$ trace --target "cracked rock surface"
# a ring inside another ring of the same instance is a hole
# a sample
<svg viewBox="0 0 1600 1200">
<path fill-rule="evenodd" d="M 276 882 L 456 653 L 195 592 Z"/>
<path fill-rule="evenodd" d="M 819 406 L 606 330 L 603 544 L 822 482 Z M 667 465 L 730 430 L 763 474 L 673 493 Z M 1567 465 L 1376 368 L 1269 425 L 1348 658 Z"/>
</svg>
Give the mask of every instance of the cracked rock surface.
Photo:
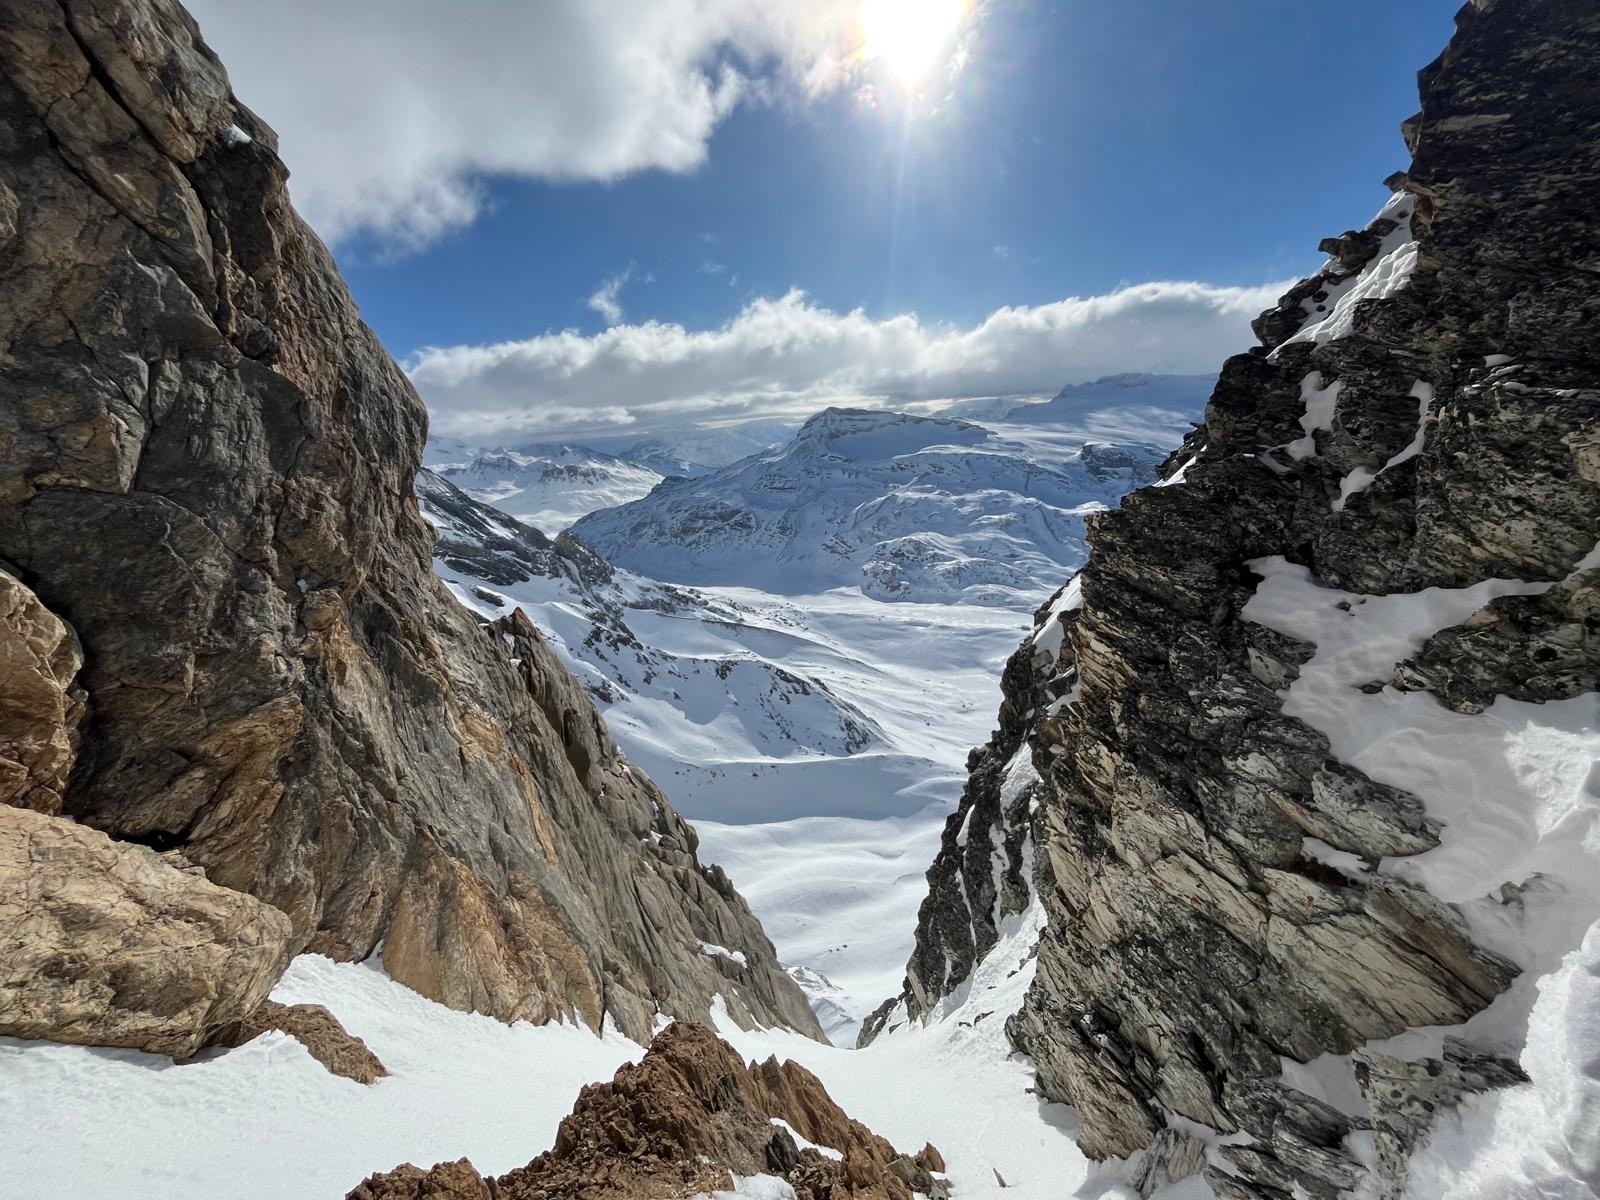
<svg viewBox="0 0 1600 1200">
<path fill-rule="evenodd" d="M 288 915 L 293 949 L 362 960 L 380 946 L 392 977 L 443 1003 L 504 1018 L 610 1020 L 645 1039 L 657 1014 L 703 1017 L 719 991 L 735 1019 L 821 1033 L 749 910 L 720 873 L 697 862 L 694 835 L 651 782 L 625 763 L 586 695 L 520 614 L 487 627 L 455 603 L 429 569 L 433 540 L 412 491 L 425 431 L 425 411 L 406 378 L 361 320 L 325 248 L 290 208 L 272 129 L 238 101 L 191 17 L 173 0 L 0 0 L 0 550 L 5 662 L 24 644 L 45 725 L 18 731 L 0 694 L 0 785 L 118 839 L 181 851 L 215 883 L 258 898 Z M 749 964 L 732 980 L 700 951 L 702 941 L 742 950 Z M 66 789 L 59 764 L 77 728 L 81 743 Z"/>
<path fill-rule="evenodd" d="M 1456 713 L 1480 713 L 1498 698 L 1557 703 L 1593 693 L 1600 678 L 1600 570 L 1585 566 L 1600 534 L 1600 284 L 1600 126 L 1600 11 L 1555 0 L 1476 0 L 1462 9 L 1450 47 L 1419 75 L 1422 111 L 1403 126 L 1413 159 L 1376 222 L 1323 243 L 1331 260 L 1254 323 L 1262 344 L 1224 365 L 1205 420 L 1165 468 L 1163 481 L 1093 521 L 1086 569 L 1039 614 L 1034 635 L 1007 667 L 999 731 L 973 758 L 969 790 L 945 830 L 903 995 L 880 1011 L 878 1024 L 922 1016 L 966 978 L 1000 917 L 1031 901 L 1046 911 L 1033 987 L 1007 1031 L 1034 1060 L 1041 1094 L 1076 1106 L 1083 1149 L 1096 1159 L 1142 1154 L 1138 1177 L 1154 1186 L 1206 1165 L 1187 1135 L 1196 1125 L 1249 1140 L 1215 1149 L 1206 1174 L 1219 1196 L 1248 1200 L 1401 1188 L 1406 1155 L 1463 1094 L 1516 1082 L 1515 1068 L 1486 1047 L 1447 1042 L 1444 1054 L 1410 1061 L 1362 1053 L 1363 1044 L 1420 1027 L 1460 1025 L 1504 993 L 1517 968 L 1475 941 L 1460 911 L 1380 867 L 1431 850 L 1448 834 L 1417 797 L 1336 758 L 1325 735 L 1283 709 L 1284 696 L 1318 649 L 1242 615 L 1261 579 L 1249 564 L 1273 556 L 1308 569 L 1316 582 L 1366 596 L 1463 587 L 1491 578 L 1550 584 L 1537 595 L 1506 596 L 1431 636 L 1418 652 L 1360 690 L 1422 691 Z M 1363 1112 L 1340 1112 L 1282 1082 L 1282 1061 L 1304 1062 L 1343 1055 L 1365 1082 Z M 1038 779 L 1020 783 L 1019 752 Z"/>
</svg>

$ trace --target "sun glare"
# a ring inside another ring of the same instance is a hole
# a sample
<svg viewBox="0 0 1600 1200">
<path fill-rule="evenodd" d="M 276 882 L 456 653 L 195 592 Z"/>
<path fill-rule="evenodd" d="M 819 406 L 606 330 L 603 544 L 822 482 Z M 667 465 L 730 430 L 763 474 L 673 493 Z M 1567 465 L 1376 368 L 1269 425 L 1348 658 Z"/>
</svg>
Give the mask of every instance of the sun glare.
<svg viewBox="0 0 1600 1200">
<path fill-rule="evenodd" d="M 866 0 L 861 12 L 861 22 L 866 56 L 881 60 L 895 77 L 906 87 L 914 87 L 934 67 L 956 33 L 965 7 L 965 0 Z"/>
</svg>

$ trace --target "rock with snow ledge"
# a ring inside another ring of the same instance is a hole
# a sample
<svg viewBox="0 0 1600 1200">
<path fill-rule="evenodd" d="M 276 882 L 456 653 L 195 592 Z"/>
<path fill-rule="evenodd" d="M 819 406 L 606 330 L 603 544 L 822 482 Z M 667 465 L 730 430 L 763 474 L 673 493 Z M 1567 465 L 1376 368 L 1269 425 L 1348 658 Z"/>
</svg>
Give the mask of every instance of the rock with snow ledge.
<svg viewBox="0 0 1600 1200">
<path fill-rule="evenodd" d="M 990 834 L 994 846 L 1033 844 L 1032 890 L 1050 913 L 1027 1003 L 1007 1029 L 1034 1061 L 1041 1094 L 1074 1104 L 1083 1148 L 1096 1158 L 1141 1152 L 1170 1134 L 1210 1130 L 1213 1189 L 1238 1200 L 1405 1189 L 1408 1175 L 1480 1194 L 1581 1187 L 1600 1147 L 1579 1116 L 1600 1102 L 1600 1085 L 1538 993 L 1600 968 L 1590 930 L 1600 916 L 1592 768 L 1599 749 L 1595 615 L 1600 496 L 1595 438 L 1600 357 L 1584 327 L 1598 300 L 1591 262 L 1600 252 L 1600 99 L 1584 80 L 1600 49 L 1600 19 L 1553 0 L 1481 0 L 1462 10 L 1450 48 L 1421 75 L 1422 111 L 1405 129 L 1415 159 L 1377 222 L 1326 244 L 1334 259 L 1256 324 L 1265 345 L 1224 365 L 1205 421 L 1167 465 L 1165 481 L 1093 521 L 1075 605 L 1048 606 L 1007 676 L 1001 735 L 975 762 L 974 790 L 985 790 L 1019 723 L 1039 777 L 1036 806 Z M 965 949 L 944 930 L 972 920 L 982 863 L 934 867 L 929 908 L 896 1022 L 963 978 Z M 1517 1050 L 1532 1085 L 1464 1101 L 1473 1141 L 1432 1119 L 1475 1089 L 1515 1082 L 1495 1055 Z M 962 824 L 952 820 L 939 863 L 963 857 Z"/>
</svg>

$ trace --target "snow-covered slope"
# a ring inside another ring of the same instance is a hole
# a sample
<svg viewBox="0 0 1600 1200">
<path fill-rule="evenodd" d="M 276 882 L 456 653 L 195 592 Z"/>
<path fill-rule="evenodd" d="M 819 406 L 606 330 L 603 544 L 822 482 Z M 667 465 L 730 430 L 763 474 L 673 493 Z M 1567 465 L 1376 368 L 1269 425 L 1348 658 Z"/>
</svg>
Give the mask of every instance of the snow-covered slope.
<svg viewBox="0 0 1600 1200">
<path fill-rule="evenodd" d="M 966 745 L 982 734 L 998 664 L 1024 621 L 1021 615 L 988 607 L 883 604 L 847 591 L 793 601 L 746 589 L 694 589 L 664 584 L 615 568 L 568 535 L 552 539 L 467 496 L 441 477 L 424 470 L 416 484 L 421 510 L 440 532 L 435 567 L 461 601 L 489 618 L 521 605 L 560 651 L 597 701 L 631 760 L 649 772 L 694 817 L 743 822 L 806 816 L 903 816 L 955 795 Z M 942 648 L 936 657 L 924 652 L 931 636 Z"/>
<path fill-rule="evenodd" d="M 471 446 L 456 440 L 431 441 L 425 455 L 425 465 L 476 499 L 491 504 L 520 521 L 554 535 L 585 515 L 644 496 L 663 478 L 663 471 L 582 445 L 546 444 L 492 448 Z"/>
<path fill-rule="evenodd" d="M 778 510 L 762 512 L 769 533 L 788 525 L 789 593 L 711 584 L 687 568 L 697 587 L 674 586 L 610 564 L 575 537 L 548 540 L 425 472 L 417 484 L 424 511 L 442 532 L 436 567 L 458 597 L 488 617 L 515 603 L 527 610 L 594 694 L 620 744 L 700 827 L 704 855 L 725 867 L 752 905 L 832 1036 L 848 1044 L 863 1018 L 898 986 L 926 885 L 924 873 L 947 813 L 961 790 L 968 750 L 988 735 L 1001 667 L 1039 604 L 1081 557 L 1081 511 L 1113 504 L 1176 444 L 1176 432 L 1119 444 L 1072 426 L 1007 426 L 1002 433 L 967 423 L 875 413 L 826 413 L 785 447 L 694 481 L 668 481 L 632 512 L 688 489 L 728 492 L 762 481 Z M 1063 524 L 1069 530 L 1048 555 L 1025 543 L 1007 564 L 1007 588 L 984 582 L 956 594 L 938 575 L 903 594 L 865 590 L 855 559 L 814 542 L 828 532 L 818 513 L 934 546 L 954 561 L 983 541 L 1012 548 Z M 718 559 L 715 528 L 703 556 L 738 578 L 758 578 L 776 556 L 745 541 Z M 657 549 L 669 562 L 682 553 L 664 529 Z"/>
<path fill-rule="evenodd" d="M 294 1038 L 272 1031 L 238 1049 L 208 1052 L 188 1065 L 140 1052 L 0 1039 L 0 1128 L 28 1133 L 6 1143 L 4 1194 L 11 1200 L 284 1200 L 338 1200 L 370 1173 L 404 1161 L 425 1165 L 466 1157 L 485 1175 L 516 1169 L 549 1147 L 581 1088 L 642 1057 L 644 1048 L 610 1028 L 601 1036 L 572 1024 L 512 1025 L 447 1009 L 388 979 L 379 968 L 308 955 L 297 958 L 272 995 L 283 1004 L 321 1004 L 382 1059 L 391 1074 L 368 1087 L 331 1074 Z M 1021 923 L 977 979 L 970 999 L 924 1027 L 888 1034 L 866 1052 L 837 1049 L 778 1031 L 745 1032 L 714 1007 L 718 1032 L 748 1060 L 777 1055 L 806 1065 L 853 1115 L 907 1146 L 933 1142 L 943 1152 L 956 1194 L 965 1200 L 1045 1198 L 1070 1194 L 1092 1170 L 1071 1142 L 1071 1111 L 1027 1097 L 1027 1064 L 1008 1055 L 1001 1026 L 1033 975 L 1029 955 L 1038 926 Z"/>
<path fill-rule="evenodd" d="M 851 586 L 876 599 L 1011 606 L 1031 610 L 1051 583 L 1083 562 L 1083 518 L 1112 504 L 1130 487 L 1153 479 L 1155 467 L 1184 431 L 1155 425 L 1115 444 L 1083 431 L 978 424 L 876 411 L 829 409 L 809 420 L 788 444 L 695 480 L 669 480 L 642 500 L 584 518 L 573 531 L 612 561 L 652 577 L 683 582 L 746 586 L 791 595 Z"/>
</svg>

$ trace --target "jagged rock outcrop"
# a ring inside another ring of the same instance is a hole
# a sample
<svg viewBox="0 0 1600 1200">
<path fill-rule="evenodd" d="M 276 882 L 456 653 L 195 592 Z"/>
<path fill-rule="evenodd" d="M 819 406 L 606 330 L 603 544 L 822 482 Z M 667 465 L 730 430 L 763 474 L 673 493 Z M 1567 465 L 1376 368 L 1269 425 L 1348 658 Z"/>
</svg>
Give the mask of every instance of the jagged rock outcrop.
<svg viewBox="0 0 1600 1200">
<path fill-rule="evenodd" d="M 329 1072 L 362 1084 L 369 1084 L 388 1075 L 387 1069 L 361 1038 L 349 1033 L 327 1007 L 314 1004 L 287 1005 L 267 999 L 242 1018 L 218 1031 L 211 1039 L 211 1045 L 239 1047 L 268 1032 L 275 1031 L 285 1033 L 299 1041 Z"/>
<path fill-rule="evenodd" d="M 1263 345 L 1228 360 L 1207 411 L 1158 484 L 1092 522 L 1090 561 L 1070 590 L 1046 608 L 1028 646 L 1007 670 L 1007 707 L 963 803 L 978 820 L 1016 821 L 992 835 L 992 845 L 1036 847 L 1032 880 L 1047 925 L 1026 1006 L 1007 1025 L 1015 1045 L 1032 1055 L 1041 1094 L 1072 1104 L 1094 1158 L 1142 1154 L 1136 1174 L 1153 1185 L 1201 1165 L 1186 1122 L 1250 1137 L 1212 1148 L 1208 1177 L 1220 1197 L 1333 1197 L 1353 1189 L 1404 1188 L 1405 1156 L 1462 1095 L 1516 1080 L 1515 1068 L 1496 1056 L 1517 1047 L 1448 1042 L 1443 1057 L 1362 1056 L 1363 1044 L 1422 1026 L 1459 1026 L 1502 996 L 1519 968 L 1483 943 L 1481 932 L 1520 919 L 1518 880 L 1467 880 L 1451 899 L 1477 906 L 1475 924 L 1424 887 L 1427 857 L 1453 832 L 1418 795 L 1342 760 L 1312 706 L 1286 711 L 1286 698 L 1313 666 L 1320 646 L 1287 631 L 1256 603 L 1275 570 L 1326 588 L 1323 605 L 1355 620 L 1359 607 L 1390 596 L 1504 580 L 1513 592 L 1446 619 L 1371 676 L 1338 688 L 1395 709 L 1410 693 L 1430 693 L 1435 712 L 1475 715 L 1498 699 L 1587 703 L 1600 680 L 1600 9 L 1546 0 L 1473 0 L 1445 53 L 1420 74 L 1422 112 L 1403 127 L 1413 163 L 1390 180 L 1394 198 L 1369 227 L 1324 244 L 1333 257 L 1255 323 Z M 970 968 L 935 914 L 971 911 L 974 868 L 945 872 L 958 856 L 955 818 L 932 875 L 919 944 L 902 1001 L 912 1016 L 924 1012 Z M 1038 772 L 1033 816 L 970 803 L 1015 742 L 1020 719 Z M 1282 1064 L 1338 1056 L 1367 1086 L 1361 1103 L 1339 1110 L 1288 1083 Z M 1407 731 L 1414 759 L 1429 753 L 1426 731 Z M 1383 1146 L 1373 1167 L 1356 1146 L 1368 1136 Z"/>
<path fill-rule="evenodd" d="M 98 831 L 30 810 L 0 804 L 0 1035 L 145 1050 L 189 1058 L 225 1027 L 258 1008 L 289 962 L 292 942 L 290 923 L 282 913 L 248 895 L 215 885 L 144 846 L 114 842 Z"/>
<path fill-rule="evenodd" d="M 720 992 L 734 1017 L 821 1033 L 751 914 L 721 874 L 697 863 L 693 836 L 655 787 L 622 759 L 587 698 L 525 618 L 485 626 L 455 603 L 430 570 L 432 537 L 413 495 L 426 414 L 407 380 L 360 319 L 325 249 L 290 208 L 272 130 L 233 97 L 223 70 L 175 0 L 0 0 L 0 560 L 81 645 L 87 718 L 63 810 L 112 837 L 183 852 L 217 884 L 256 896 L 289 915 L 294 947 L 359 960 L 381 945 L 392 976 L 443 1002 L 509 1019 L 612 1018 L 633 1036 L 647 1037 L 656 1012 L 699 1017 Z M 748 965 L 733 973 L 700 952 L 702 941 L 741 949 Z"/>
<path fill-rule="evenodd" d="M 611 1082 L 587 1085 L 559 1128 L 554 1147 L 525 1166 L 492 1180 L 480 1177 L 464 1159 L 423 1170 L 409 1164 L 365 1181 L 349 1193 L 349 1200 L 443 1200 L 453 1197 L 529 1200 L 568 1196 L 597 1200 L 679 1200 L 732 1187 L 731 1176 L 775 1175 L 790 1184 L 799 1200 L 911 1200 L 914 1193 L 936 1200 L 948 1195 L 942 1158 L 932 1146 L 906 1156 L 838 1108 L 814 1074 L 792 1061 L 747 1064 L 708 1028 L 678 1021 L 659 1034 L 640 1063 L 622 1067 Z"/>
</svg>

